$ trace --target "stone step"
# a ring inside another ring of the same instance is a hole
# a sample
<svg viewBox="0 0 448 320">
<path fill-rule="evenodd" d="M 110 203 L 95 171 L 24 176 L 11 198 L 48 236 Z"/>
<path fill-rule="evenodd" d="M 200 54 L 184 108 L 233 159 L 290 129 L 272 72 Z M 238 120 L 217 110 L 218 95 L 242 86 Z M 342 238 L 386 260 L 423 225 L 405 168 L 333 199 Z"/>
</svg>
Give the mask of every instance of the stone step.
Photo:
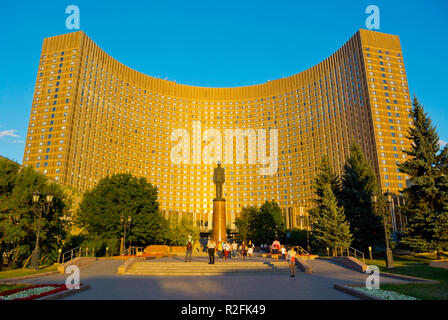
<svg viewBox="0 0 448 320">
<path fill-rule="evenodd" d="M 188 276 L 211 275 L 237 275 L 260 274 L 267 274 L 265 273 L 274 274 L 280 274 L 289 273 L 289 269 L 284 269 L 282 270 L 275 270 L 277 271 L 269 270 L 257 270 L 259 271 L 251 270 L 237 270 L 229 272 L 229 271 L 216 270 L 214 271 L 209 270 L 207 271 L 200 271 L 190 272 L 183 270 L 176 270 L 172 271 L 162 270 L 152 270 L 136 271 L 130 270 L 125 273 L 131 275 L 155 275 L 178 276 Z"/>
<path fill-rule="evenodd" d="M 216 270 L 268 270 L 287 269 L 289 269 L 289 267 L 288 266 L 276 267 L 237 267 L 239 268 L 231 267 L 220 267 L 216 266 L 206 267 L 187 267 L 181 268 L 157 266 L 152 267 L 140 266 L 132 266 L 128 269 L 139 270 L 154 270 L 158 269 L 167 270 Z"/>
<path fill-rule="evenodd" d="M 212 265 L 207 263 L 197 264 L 187 264 L 189 263 L 181 264 L 173 264 L 169 263 L 165 264 L 140 263 L 139 263 L 134 263 L 133 266 L 155 267 L 155 266 L 168 267 L 182 268 L 187 267 L 217 267 L 215 266 L 232 268 L 249 267 L 257 267 L 268 268 L 278 266 L 288 266 L 288 264 L 216 264 L 216 263 Z"/>
<path fill-rule="evenodd" d="M 175 273 L 179 272 L 186 273 L 215 272 L 269 272 L 273 272 L 289 270 L 289 268 L 269 269 L 190 269 L 192 270 L 186 269 L 166 269 L 162 268 L 148 269 L 129 268 L 128 272 L 168 272 Z"/>
<path fill-rule="evenodd" d="M 286 265 L 289 263 L 287 262 L 229 262 L 231 261 L 227 262 L 216 261 L 215 259 L 215 265 L 226 266 L 232 265 L 240 266 L 244 265 L 245 266 L 251 266 L 260 265 L 264 266 L 281 265 Z M 165 265 L 163 266 L 169 265 L 186 266 L 191 265 L 193 266 L 208 265 L 208 261 L 206 262 L 185 262 L 181 261 L 177 262 L 161 262 L 141 261 L 137 261 L 133 264 L 157 265 Z"/>
<path fill-rule="evenodd" d="M 184 269 L 182 270 L 189 269 L 193 270 L 196 269 L 250 269 L 264 269 L 285 268 L 289 268 L 289 265 L 267 266 L 228 266 L 216 265 L 210 265 L 188 266 L 175 266 L 153 265 L 155 266 L 147 265 L 134 265 L 130 267 L 132 268 L 151 269 L 157 268 L 170 269 Z"/>
<path fill-rule="evenodd" d="M 205 261 L 184 262 L 182 261 L 167 261 L 163 262 L 157 261 L 137 261 L 127 270 L 126 274 L 131 275 L 161 275 L 169 276 L 208 275 L 259 274 L 266 274 L 285 273 L 289 272 L 289 266 L 287 262 L 277 262 L 249 261 L 218 261 L 212 265 Z"/>
</svg>

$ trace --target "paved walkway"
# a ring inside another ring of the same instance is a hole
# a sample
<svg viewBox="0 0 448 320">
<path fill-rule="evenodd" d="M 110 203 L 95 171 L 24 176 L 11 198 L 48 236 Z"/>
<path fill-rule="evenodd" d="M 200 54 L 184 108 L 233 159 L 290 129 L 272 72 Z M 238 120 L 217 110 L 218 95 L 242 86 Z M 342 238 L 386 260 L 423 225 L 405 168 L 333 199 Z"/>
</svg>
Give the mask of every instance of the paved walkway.
<svg viewBox="0 0 448 320">
<path fill-rule="evenodd" d="M 260 275 L 191 276 L 154 276 L 120 275 L 116 273 L 121 261 L 117 260 L 101 260 L 80 270 L 81 282 L 91 284 L 91 289 L 65 298 L 68 300 L 103 299 L 137 300 L 156 299 L 168 300 L 185 299 L 207 300 L 212 299 L 239 300 L 253 299 L 260 300 L 311 300 L 315 299 L 324 300 L 348 300 L 357 298 L 332 288 L 334 284 L 363 283 L 368 275 L 353 271 L 339 266 L 325 259 L 308 260 L 314 271 L 312 275 L 296 270 L 296 278 L 290 278 L 288 274 L 267 273 Z M 67 275 L 55 275 L 32 280 L 28 280 L 23 282 L 42 283 L 64 283 Z M 158 259 L 153 261 L 169 263 L 183 261 L 180 257 Z M 405 281 L 387 278 L 381 278 L 382 283 L 402 283 Z M 193 260 L 207 262 L 207 257 L 193 257 Z M 253 258 L 257 261 L 266 260 L 261 258 Z M 217 259 L 216 263 L 227 263 Z"/>
</svg>

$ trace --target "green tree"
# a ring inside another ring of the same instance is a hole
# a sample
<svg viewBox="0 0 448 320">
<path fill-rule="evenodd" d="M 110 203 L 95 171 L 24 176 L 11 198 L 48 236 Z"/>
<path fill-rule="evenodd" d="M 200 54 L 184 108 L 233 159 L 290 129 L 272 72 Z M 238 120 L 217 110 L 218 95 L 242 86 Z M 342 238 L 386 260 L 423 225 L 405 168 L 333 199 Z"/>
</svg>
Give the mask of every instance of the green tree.
<svg viewBox="0 0 448 320">
<path fill-rule="evenodd" d="M 5 253 L 8 257 L 8 268 L 22 267 L 30 256 L 35 246 L 38 223 L 38 210 L 42 212 L 39 246 L 41 250 L 41 263 L 48 264 L 56 262 L 58 251 L 66 237 L 69 224 L 66 218 L 72 203 L 60 186 L 54 183 L 49 183 L 46 177 L 36 172 L 30 167 L 24 168 L 13 162 L 6 159 L 0 159 L 0 254 Z M 43 196 L 53 192 L 54 198 L 48 213 L 44 206 L 43 197 L 39 203 L 34 204 L 32 198 L 35 191 L 40 192 Z"/>
<path fill-rule="evenodd" d="M 236 236 L 236 240 L 240 242 L 244 240 L 246 241 L 253 238 L 254 230 L 254 224 L 259 212 L 258 208 L 254 206 L 249 206 L 247 207 L 243 207 L 241 212 L 239 216 L 235 220 L 235 225 L 238 231 Z"/>
<path fill-rule="evenodd" d="M 322 196 L 319 197 L 320 205 L 309 213 L 312 214 L 313 222 L 313 236 L 321 248 L 329 247 L 333 248 L 340 247 L 349 247 L 353 239 L 350 231 L 349 224 L 346 220 L 343 207 L 338 206 L 337 200 L 332 190 L 330 182 L 326 184 L 322 185 Z"/>
<path fill-rule="evenodd" d="M 274 201 L 267 201 L 259 208 L 257 208 L 252 206 L 243 208 L 240 215 L 235 222 L 238 232 L 237 238 L 239 241 L 246 240 L 252 240 L 253 243 L 270 243 L 277 237 L 280 239 L 284 238 L 284 224 L 283 219 L 279 205 Z"/>
<path fill-rule="evenodd" d="M 342 188 L 338 197 L 339 203 L 343 205 L 345 214 L 347 219 L 350 224 L 350 230 L 354 238 L 353 245 L 356 249 L 366 252 L 369 246 L 375 246 L 383 244 L 384 240 L 384 230 L 381 218 L 375 211 L 372 201 L 372 196 L 378 192 L 377 178 L 368 160 L 357 143 L 353 142 L 350 148 L 350 156 L 344 166 L 344 171 L 342 179 Z"/>
<path fill-rule="evenodd" d="M 321 205 L 321 200 L 323 196 L 324 190 L 329 183 L 332 191 L 336 197 L 339 193 L 341 188 L 341 184 L 340 179 L 337 174 L 335 174 L 329 160 L 328 156 L 324 155 L 321 160 L 319 171 L 319 173 L 314 181 L 313 186 L 314 191 L 316 195 L 316 199 L 314 200 L 317 206 Z"/>
<path fill-rule="evenodd" d="M 315 216 L 319 215 L 320 206 L 322 205 L 324 191 L 329 184 L 332 191 L 335 196 L 339 195 L 341 186 L 340 178 L 334 173 L 333 169 L 330 164 L 328 156 L 324 155 L 321 160 L 319 171 L 316 177 L 312 186 L 316 197 L 313 200 L 315 204 L 315 207 L 310 209 L 309 212 L 310 216 Z"/>
<path fill-rule="evenodd" d="M 157 200 L 157 188 L 153 186 L 144 178 L 139 178 L 135 177 L 130 174 L 117 174 L 102 179 L 95 188 L 85 193 L 79 207 L 78 218 L 78 222 L 87 234 L 89 239 L 96 239 L 109 243 L 118 243 L 123 234 L 123 227 L 120 221 L 120 215 L 126 221 L 128 216 L 132 217 L 131 226 L 127 230 L 126 239 L 126 243 L 134 245 L 143 246 L 150 244 L 160 244 L 166 242 L 168 227 L 167 222 L 161 214 L 159 210 L 159 204 Z"/>
<path fill-rule="evenodd" d="M 418 99 L 414 97 L 412 110 L 410 114 L 415 125 L 409 129 L 409 138 L 412 142 L 410 150 L 404 150 L 409 156 L 407 161 L 399 165 L 400 171 L 410 176 L 411 186 L 404 190 L 406 205 L 402 210 L 409 217 L 409 221 L 403 242 L 414 249 L 423 251 L 436 250 L 439 260 L 441 250 L 448 247 L 448 168 L 447 164 L 448 150 L 446 146 L 441 150 L 438 135 L 429 116 L 424 111 L 423 106 L 419 104 Z"/>
<path fill-rule="evenodd" d="M 175 246 L 185 246 L 187 238 L 190 234 L 195 244 L 199 239 L 199 228 L 195 223 L 192 218 L 174 216 L 168 219 L 169 230 L 167 236 L 168 244 Z"/>
<path fill-rule="evenodd" d="M 273 200 L 271 201 L 265 201 L 262 205 L 259 210 L 259 214 L 255 223 L 255 232 L 253 241 L 257 241 L 257 243 L 262 243 L 266 240 L 268 244 L 277 238 L 281 241 L 284 237 L 285 229 L 282 213 L 278 203 Z"/>
</svg>

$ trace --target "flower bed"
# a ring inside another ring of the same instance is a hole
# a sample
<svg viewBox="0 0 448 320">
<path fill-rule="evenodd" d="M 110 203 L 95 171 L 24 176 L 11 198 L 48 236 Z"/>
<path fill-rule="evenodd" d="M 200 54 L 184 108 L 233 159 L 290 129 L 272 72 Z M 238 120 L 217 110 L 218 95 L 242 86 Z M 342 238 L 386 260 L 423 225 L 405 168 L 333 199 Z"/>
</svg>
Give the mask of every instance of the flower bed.
<svg viewBox="0 0 448 320">
<path fill-rule="evenodd" d="M 365 288 L 356 288 L 354 287 L 353 289 L 360 291 L 364 293 L 378 297 L 382 299 L 389 300 L 418 300 L 417 298 L 398 293 L 396 292 L 379 289 L 370 289 L 363 287 Z"/>
<path fill-rule="evenodd" d="M 0 295 L 0 300 L 31 300 L 49 295 L 66 290 L 68 289 L 65 284 L 61 285 L 61 284 L 48 284 L 46 285 L 35 285 L 31 287 L 23 288 L 16 289 L 3 292 Z"/>
</svg>

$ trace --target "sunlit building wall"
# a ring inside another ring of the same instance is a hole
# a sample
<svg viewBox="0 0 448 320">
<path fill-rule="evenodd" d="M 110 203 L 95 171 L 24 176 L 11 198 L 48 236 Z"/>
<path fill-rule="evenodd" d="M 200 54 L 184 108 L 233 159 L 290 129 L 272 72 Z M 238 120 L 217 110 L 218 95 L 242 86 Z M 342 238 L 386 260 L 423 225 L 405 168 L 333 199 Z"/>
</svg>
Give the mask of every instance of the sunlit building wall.
<svg viewBox="0 0 448 320">
<path fill-rule="evenodd" d="M 251 86 L 227 88 L 194 87 L 152 77 L 138 72 L 122 64 L 107 54 L 84 33 L 80 31 L 44 39 L 30 118 L 23 163 L 62 183 L 83 191 L 93 188 L 103 177 L 116 173 L 128 173 L 145 178 L 159 188 L 159 202 L 165 215 L 173 214 L 191 217 L 208 230 L 210 225 L 215 188 L 212 180 L 214 164 L 197 163 L 197 145 L 201 153 L 211 143 L 202 135 L 209 129 L 216 129 L 223 134 L 223 151 L 225 144 L 224 133 L 226 129 L 265 129 L 266 150 L 269 155 L 271 134 L 275 128 L 278 133 L 278 162 L 275 174 L 259 174 L 268 164 L 250 162 L 249 146 L 244 147 L 243 164 L 236 164 L 237 150 L 235 145 L 232 163 L 223 163 L 226 173 L 224 197 L 227 201 L 227 219 L 230 229 L 243 206 L 262 204 L 265 200 L 275 200 L 282 207 L 287 227 L 305 227 L 307 210 L 313 205 L 312 183 L 317 173 L 322 155 L 327 154 L 337 173 L 341 174 L 351 141 L 356 140 L 362 147 L 379 177 L 382 189 L 397 193 L 406 185 L 404 175 L 398 172 L 396 164 L 407 160 L 402 148 L 408 148 L 407 131 L 412 122 L 408 115 L 411 105 L 399 36 L 364 30 L 360 30 L 331 56 L 309 69 L 289 77 Z M 186 129 L 190 137 L 190 163 L 173 163 L 170 152 L 177 143 L 170 138 L 176 129 Z M 194 135 L 194 124 L 200 124 L 201 136 Z"/>
</svg>

